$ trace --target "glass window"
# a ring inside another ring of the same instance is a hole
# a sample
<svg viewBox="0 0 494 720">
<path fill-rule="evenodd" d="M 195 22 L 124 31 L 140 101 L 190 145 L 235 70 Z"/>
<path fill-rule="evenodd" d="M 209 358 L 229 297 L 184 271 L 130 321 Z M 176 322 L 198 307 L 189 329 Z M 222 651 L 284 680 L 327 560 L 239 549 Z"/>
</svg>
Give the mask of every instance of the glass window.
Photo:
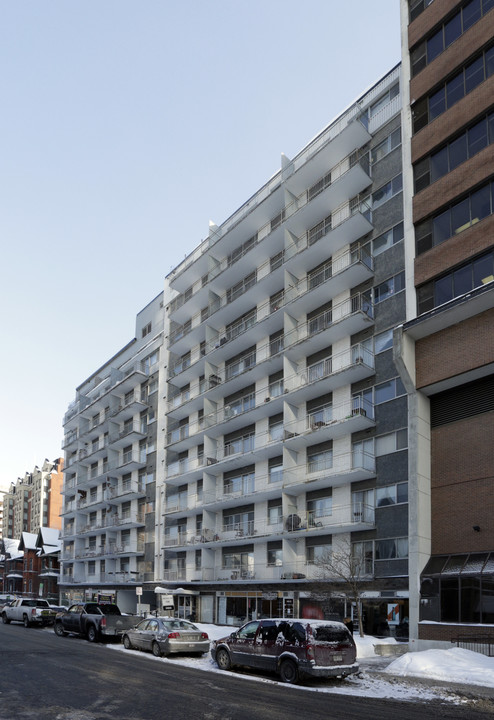
<svg viewBox="0 0 494 720">
<path fill-rule="evenodd" d="M 430 160 L 430 164 L 431 182 L 433 182 L 441 177 L 447 173 L 449 169 L 448 160 L 448 147 L 446 147 L 431 156 Z"/>
<path fill-rule="evenodd" d="M 490 77 L 494 72 L 494 46 L 487 50 L 485 54 L 486 77 Z"/>
<path fill-rule="evenodd" d="M 438 245 L 451 237 L 451 218 L 450 211 L 448 210 L 433 218 L 433 231 L 434 245 Z"/>
<path fill-rule="evenodd" d="M 450 275 L 436 281 L 434 288 L 434 302 L 435 306 L 440 305 L 449 301 L 453 298 L 452 278 Z"/>
<path fill-rule="evenodd" d="M 482 55 L 465 68 L 465 86 L 466 94 L 470 92 L 484 80 L 484 59 Z"/>
<path fill-rule="evenodd" d="M 462 99 L 465 93 L 463 72 L 460 73 L 446 83 L 447 107 L 450 108 L 455 104 L 461 99 Z M 446 108 L 442 110 L 443 113 Z"/>
<path fill-rule="evenodd" d="M 453 273 L 453 293 L 454 297 L 457 297 L 468 292 L 472 289 L 472 267 L 469 265 L 464 267 L 460 268 Z"/>
<path fill-rule="evenodd" d="M 451 208 L 451 221 L 453 234 L 456 234 L 460 232 L 470 225 L 470 205 L 469 198 L 465 198 L 464 200 L 457 203 Z"/>
<path fill-rule="evenodd" d="M 444 25 L 444 47 L 446 48 L 453 42 L 462 34 L 461 11 L 460 11 Z"/>
<path fill-rule="evenodd" d="M 472 0 L 468 4 L 464 6 L 462 11 L 463 19 L 463 33 L 476 22 L 481 16 L 481 0 Z"/>
<path fill-rule="evenodd" d="M 482 118 L 484 119 L 468 130 L 468 155 L 471 157 L 488 145 L 487 125 L 486 118 Z"/>
<path fill-rule="evenodd" d="M 429 121 L 431 121 L 437 117 L 441 114 L 445 112 L 446 108 L 445 90 L 444 86 L 435 93 L 430 96 L 429 101 Z"/>
<path fill-rule="evenodd" d="M 375 336 L 374 340 L 375 346 L 375 352 L 376 354 L 384 351 L 393 347 L 393 330 L 391 329 L 386 331 Z"/>
<path fill-rule="evenodd" d="M 375 405 L 391 400 L 395 397 L 395 392 L 394 379 L 380 384 L 375 387 Z"/>
<path fill-rule="evenodd" d="M 473 286 L 478 287 L 494 280 L 493 269 L 493 256 L 491 252 L 487 255 L 478 259 L 473 262 Z"/>
<path fill-rule="evenodd" d="M 467 139 L 465 134 L 463 134 L 458 138 L 449 144 L 449 169 L 450 171 L 466 160 L 468 156 L 467 145 Z"/>
<path fill-rule="evenodd" d="M 471 196 L 471 220 L 473 224 L 486 217 L 491 213 L 491 187 L 487 185 L 474 192 Z"/>
<path fill-rule="evenodd" d="M 439 31 L 435 33 L 432 37 L 428 39 L 427 44 L 427 62 L 430 63 L 434 59 L 441 53 L 443 52 L 444 45 L 443 38 L 443 28 L 441 27 Z"/>
</svg>

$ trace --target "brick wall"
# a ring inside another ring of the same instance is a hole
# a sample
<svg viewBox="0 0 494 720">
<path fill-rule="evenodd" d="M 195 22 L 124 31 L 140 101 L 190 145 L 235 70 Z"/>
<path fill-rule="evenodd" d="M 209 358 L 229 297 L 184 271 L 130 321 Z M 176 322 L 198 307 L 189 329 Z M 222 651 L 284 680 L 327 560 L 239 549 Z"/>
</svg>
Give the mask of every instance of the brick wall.
<svg viewBox="0 0 494 720">
<path fill-rule="evenodd" d="M 494 310 L 492 309 L 417 341 L 416 346 L 417 389 L 448 378 L 452 378 L 462 373 L 476 369 L 494 362 Z"/>
<path fill-rule="evenodd" d="M 488 412 L 433 428 L 431 435 L 431 484 L 432 554 L 439 554 L 492 551 L 494 547 L 494 500 L 493 496 L 494 478 L 494 412 Z M 474 526 L 480 526 L 480 532 L 473 531 Z"/>
<path fill-rule="evenodd" d="M 453 637 L 478 635 L 487 636 L 494 640 L 494 627 L 474 627 L 466 625 L 462 627 L 455 625 L 450 625 L 442 623 L 433 625 L 427 624 L 419 624 L 419 639 L 424 640 L 450 641 Z"/>
</svg>

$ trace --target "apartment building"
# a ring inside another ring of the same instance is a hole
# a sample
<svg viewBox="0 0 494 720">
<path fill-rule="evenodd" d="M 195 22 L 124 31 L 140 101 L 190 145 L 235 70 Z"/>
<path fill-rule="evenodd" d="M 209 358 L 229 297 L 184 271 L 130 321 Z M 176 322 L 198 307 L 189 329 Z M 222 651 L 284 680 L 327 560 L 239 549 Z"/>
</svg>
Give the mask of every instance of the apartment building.
<svg viewBox="0 0 494 720">
<path fill-rule="evenodd" d="M 449 641 L 460 634 L 493 635 L 494 618 L 494 518 L 493 514 L 494 354 L 494 233 L 494 2 L 490 0 L 402 0 L 404 119 L 404 194 L 408 201 L 405 207 L 405 258 L 407 285 L 407 323 L 396 332 L 396 361 L 409 394 L 410 410 L 409 460 L 410 548 L 410 574 L 421 579 L 411 587 L 410 607 L 414 640 L 418 648 Z"/>
<path fill-rule="evenodd" d="M 45 459 L 41 467 L 36 466 L 32 472 L 26 472 L 23 478 L 19 478 L 10 484 L 9 490 L 3 494 L 4 510 L 2 520 L 2 535 L 7 538 L 20 538 L 23 531 L 36 534 L 42 526 L 60 529 L 61 491 L 63 480 L 63 459 L 59 458 L 53 461 Z"/>
<path fill-rule="evenodd" d="M 393 329 L 406 318 L 402 172 L 400 70 L 398 65 L 291 159 L 283 156 L 280 170 L 220 226 L 211 224 L 209 235 L 167 278 L 171 293 L 167 313 L 166 475 L 158 489 L 164 512 L 162 581 L 176 594 L 176 612 L 210 621 L 236 624 L 261 616 L 321 616 L 325 613 L 354 614 L 347 587 L 324 568 L 325 557 L 338 553 L 362 560 L 366 632 L 393 632 L 408 616 L 408 489 L 407 394 L 393 359 Z"/>
<path fill-rule="evenodd" d="M 155 510 L 157 459 L 159 397 L 163 395 L 163 364 L 160 360 L 163 338 L 163 292 L 137 314 L 135 338 L 119 351 L 77 388 L 75 401 L 71 404 L 64 418 L 65 475 L 64 480 L 62 574 L 60 585 L 67 602 L 78 601 L 103 594 L 115 600 L 127 611 L 136 611 L 136 588 L 154 581 L 155 551 Z M 154 592 L 148 597 L 145 589 L 141 601 L 150 605 L 154 602 Z"/>
</svg>

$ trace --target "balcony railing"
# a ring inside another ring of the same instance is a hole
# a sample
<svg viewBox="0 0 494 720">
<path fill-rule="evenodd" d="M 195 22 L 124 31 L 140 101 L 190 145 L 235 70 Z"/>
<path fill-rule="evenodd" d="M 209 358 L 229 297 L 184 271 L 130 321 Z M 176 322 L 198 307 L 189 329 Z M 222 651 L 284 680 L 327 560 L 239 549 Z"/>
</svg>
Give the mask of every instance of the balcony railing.
<svg viewBox="0 0 494 720">
<path fill-rule="evenodd" d="M 345 532 L 355 526 L 373 527 L 375 523 L 374 512 L 374 507 L 361 503 L 355 502 L 348 505 L 332 505 L 331 510 L 325 513 L 317 510 L 295 511 L 285 515 L 279 515 L 277 520 L 270 522 L 266 520 L 245 519 L 238 522 L 225 520 L 220 522 L 213 528 L 204 528 L 199 531 L 190 531 L 183 526 L 179 529 L 165 531 L 164 547 L 186 547 L 190 545 L 208 545 L 212 543 L 237 544 L 248 538 L 275 537 L 291 537 L 295 533 L 311 534 L 313 535 L 340 532 Z"/>
</svg>

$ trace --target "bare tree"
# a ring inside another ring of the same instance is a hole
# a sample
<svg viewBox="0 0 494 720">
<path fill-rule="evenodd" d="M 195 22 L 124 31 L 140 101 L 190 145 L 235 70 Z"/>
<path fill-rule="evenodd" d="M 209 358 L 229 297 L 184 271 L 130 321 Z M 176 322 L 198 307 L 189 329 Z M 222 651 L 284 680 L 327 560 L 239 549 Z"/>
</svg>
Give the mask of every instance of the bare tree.
<svg viewBox="0 0 494 720">
<path fill-rule="evenodd" d="M 354 553 L 351 541 L 342 541 L 330 551 L 321 556 L 316 562 L 318 578 L 326 582 L 331 580 L 340 582 L 347 593 L 351 598 L 357 609 L 358 624 L 360 637 L 364 636 L 361 606 L 361 599 L 364 585 L 368 577 L 365 571 L 365 558 Z"/>
</svg>

